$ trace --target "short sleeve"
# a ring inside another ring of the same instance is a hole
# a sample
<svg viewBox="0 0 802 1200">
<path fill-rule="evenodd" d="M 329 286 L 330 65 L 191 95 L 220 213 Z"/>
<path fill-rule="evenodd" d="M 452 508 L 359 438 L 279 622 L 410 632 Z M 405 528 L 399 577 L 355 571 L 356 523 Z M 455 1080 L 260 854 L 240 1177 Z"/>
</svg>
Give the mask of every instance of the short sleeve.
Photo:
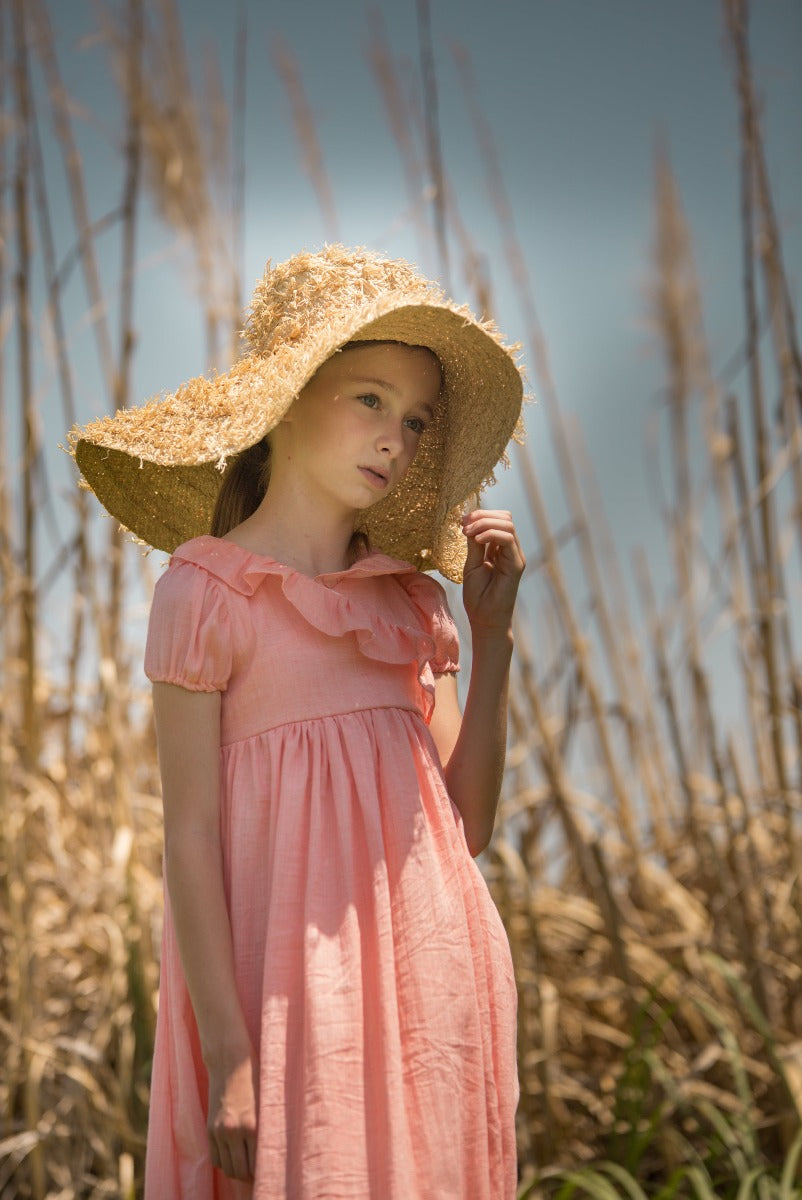
<svg viewBox="0 0 802 1200">
<path fill-rule="evenodd" d="M 433 581 L 437 590 L 437 602 L 434 608 L 432 622 L 432 631 L 435 642 L 435 654 L 431 664 L 434 675 L 454 674 L 459 671 L 459 640 L 456 625 L 450 610 L 445 590 L 437 581 Z"/>
<path fill-rule="evenodd" d="M 418 573 L 406 580 L 408 588 L 411 584 L 415 600 L 424 615 L 434 646 L 433 652 L 429 661 L 434 676 L 459 672 L 459 640 L 456 625 L 450 610 L 445 590 L 441 584 L 429 575 Z"/>
<path fill-rule="evenodd" d="M 173 560 L 156 585 L 150 614 L 144 662 L 145 673 L 151 681 L 172 683 L 193 691 L 209 692 L 226 690 L 232 667 L 231 629 L 224 584 L 190 562 Z"/>
</svg>

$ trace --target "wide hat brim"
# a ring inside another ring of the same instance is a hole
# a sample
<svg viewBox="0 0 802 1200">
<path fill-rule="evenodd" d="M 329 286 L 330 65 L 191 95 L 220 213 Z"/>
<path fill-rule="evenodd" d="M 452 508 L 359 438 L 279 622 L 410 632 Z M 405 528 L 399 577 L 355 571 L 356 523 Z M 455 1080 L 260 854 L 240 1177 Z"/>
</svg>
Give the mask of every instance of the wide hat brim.
<svg viewBox="0 0 802 1200">
<path fill-rule="evenodd" d="M 458 518 L 467 499 L 487 484 L 511 437 L 518 432 L 523 392 L 522 377 L 511 348 L 504 345 L 493 323 L 476 321 L 467 309 L 447 303 L 410 303 L 408 293 L 383 295 L 284 339 L 266 353 L 250 352 L 224 374 L 192 379 L 174 393 L 71 431 L 70 447 L 87 484 L 110 514 L 145 544 L 169 552 L 193 537 L 208 533 L 224 469 L 233 456 L 261 440 L 278 423 L 323 362 L 349 341 L 394 341 L 429 347 L 439 358 L 443 371 L 442 404 L 421 438 L 416 458 L 394 492 L 361 515 L 360 525 L 375 548 L 425 569 L 436 568 L 448 578 L 460 580 L 466 549 Z"/>
</svg>

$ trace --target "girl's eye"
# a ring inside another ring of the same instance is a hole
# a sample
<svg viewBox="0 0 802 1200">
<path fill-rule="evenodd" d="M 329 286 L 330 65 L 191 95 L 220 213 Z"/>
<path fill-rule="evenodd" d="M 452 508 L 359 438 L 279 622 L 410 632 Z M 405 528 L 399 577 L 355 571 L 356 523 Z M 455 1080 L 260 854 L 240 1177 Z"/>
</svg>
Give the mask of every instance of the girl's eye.
<svg viewBox="0 0 802 1200">
<path fill-rule="evenodd" d="M 358 397 L 361 403 L 363 403 L 366 407 L 373 408 L 378 407 L 379 403 L 379 398 L 374 394 L 365 394 Z"/>
<path fill-rule="evenodd" d="M 426 423 L 421 418 L 413 417 L 408 419 L 407 424 L 419 437 L 426 429 Z"/>
</svg>

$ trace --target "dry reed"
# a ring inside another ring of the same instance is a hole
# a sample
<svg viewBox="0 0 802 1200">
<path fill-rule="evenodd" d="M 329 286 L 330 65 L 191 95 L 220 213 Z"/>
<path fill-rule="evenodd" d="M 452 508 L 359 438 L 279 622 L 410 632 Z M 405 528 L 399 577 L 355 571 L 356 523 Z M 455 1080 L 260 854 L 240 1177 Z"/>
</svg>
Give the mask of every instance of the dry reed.
<svg viewBox="0 0 802 1200">
<path fill-rule="evenodd" d="M 537 538 L 518 620 L 507 772 L 500 824 L 484 868 L 510 937 L 518 982 L 520 1077 L 519 1141 L 522 1182 L 546 1196 L 558 1188 L 557 1171 L 608 1157 L 651 1195 L 686 1168 L 714 1172 L 722 1197 L 788 1155 L 802 1121 L 802 1026 L 799 803 L 802 786 L 802 671 L 788 605 L 799 578 L 786 547 L 802 555 L 802 415 L 798 335 L 757 115 L 743 0 L 726 0 L 725 15 L 741 119 L 746 382 L 737 397 L 710 366 L 690 235 L 664 147 L 657 155 L 653 317 L 665 356 L 672 479 L 666 517 L 675 568 L 671 594 L 658 598 L 644 552 L 633 559 L 641 617 L 630 615 L 623 576 L 579 436 L 564 421 L 493 138 L 464 54 L 459 70 L 529 343 L 528 353 L 565 492 L 566 526 L 554 525 L 528 456 L 516 460 Z M 134 344 L 138 204 L 144 187 L 166 222 L 194 251 L 211 362 L 231 335 L 241 286 L 244 90 L 235 95 L 233 133 L 221 88 L 205 118 L 193 91 L 176 3 L 130 0 L 122 16 L 107 12 L 104 31 L 126 107 L 119 211 L 93 221 L 71 113 L 44 4 L 15 2 L 10 49 L 0 20 L 0 62 L 13 56 L 16 124 L 3 154 L 14 184 L 0 220 L 15 229 L 15 302 L 23 444 L 18 488 L 23 527 L 12 529 L 6 442 L 0 442 L 0 582 L 2 586 L 4 707 L 0 719 L 0 939 L 2 943 L 0 1197 L 134 1196 L 141 1182 L 161 917 L 159 784 L 147 699 L 133 688 L 125 639 L 124 581 L 148 566 L 123 548 L 111 574 L 92 557 L 89 509 L 79 496 L 58 562 L 74 563 L 72 626 L 62 684 L 45 671 L 38 641 L 42 585 L 36 558 L 36 424 L 31 291 L 34 217 L 47 285 L 46 314 L 65 424 L 75 419 L 73 364 L 63 316 L 65 268 L 57 265 L 29 77 L 32 53 L 43 71 L 71 199 L 76 250 L 65 259 L 82 270 L 92 315 L 98 363 L 114 403 L 126 404 Z M 438 247 L 445 270 L 450 235 L 481 309 L 492 308 L 492 283 L 475 240 L 460 218 L 439 135 L 427 4 L 418 8 L 425 104 L 418 113 L 376 19 L 371 47 L 404 168 L 411 221 L 425 214 L 424 161 L 436 187 L 433 228 L 420 226 L 421 245 Z M 324 218 L 334 227 L 334 197 L 293 55 L 276 50 Z M 707 638 L 712 621 L 727 626 L 746 735 L 739 738 L 718 713 Z M 101 225 L 119 236 L 121 301 L 115 347 L 94 244 Z M 781 381 L 780 421 L 768 419 L 767 378 Z M 14 272 L 0 237 L 0 312 Z M 761 341 L 760 294 L 766 297 L 771 348 Z M 244 77 L 244 8 L 235 53 Z M 80 683 L 87 655 L 98 676 Z"/>
<path fill-rule="evenodd" d="M 289 47 L 281 37 L 276 36 L 273 40 L 272 53 L 273 61 L 281 79 L 290 103 L 297 142 L 303 153 L 304 164 L 320 207 L 326 239 L 333 241 L 339 241 L 339 225 L 331 182 L 326 167 L 322 148 L 317 133 L 316 122 L 305 91 L 298 61 Z"/>
</svg>

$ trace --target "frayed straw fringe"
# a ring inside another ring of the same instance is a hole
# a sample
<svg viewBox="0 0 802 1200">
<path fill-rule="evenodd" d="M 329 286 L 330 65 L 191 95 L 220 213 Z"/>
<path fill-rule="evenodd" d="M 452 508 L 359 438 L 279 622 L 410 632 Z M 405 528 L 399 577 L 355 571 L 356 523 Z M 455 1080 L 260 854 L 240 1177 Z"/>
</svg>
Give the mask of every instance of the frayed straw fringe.
<svg viewBox="0 0 802 1200">
<path fill-rule="evenodd" d="M 475 319 L 467 307 L 449 302 L 437 285 L 423 278 L 406 261 L 386 259 L 368 250 L 331 245 L 319 253 L 304 252 L 273 268 L 269 265 L 253 294 L 242 336 L 247 352 L 228 372 L 191 379 L 174 392 L 70 431 L 69 447 L 90 488 L 121 525 L 147 544 L 171 552 L 183 541 L 207 532 L 223 471 L 231 458 L 262 439 L 280 420 L 323 362 L 351 340 L 397 341 L 431 348 L 443 367 L 442 403 L 421 440 L 416 458 L 398 489 L 365 513 L 363 528 L 373 546 L 424 569 L 436 568 L 451 579 L 460 579 L 466 550 L 458 519 L 466 499 L 490 484 L 496 464 L 507 462 L 505 447 L 510 439 L 522 439 L 523 372 L 518 361 L 520 346 L 506 346 L 494 321 Z"/>
</svg>

